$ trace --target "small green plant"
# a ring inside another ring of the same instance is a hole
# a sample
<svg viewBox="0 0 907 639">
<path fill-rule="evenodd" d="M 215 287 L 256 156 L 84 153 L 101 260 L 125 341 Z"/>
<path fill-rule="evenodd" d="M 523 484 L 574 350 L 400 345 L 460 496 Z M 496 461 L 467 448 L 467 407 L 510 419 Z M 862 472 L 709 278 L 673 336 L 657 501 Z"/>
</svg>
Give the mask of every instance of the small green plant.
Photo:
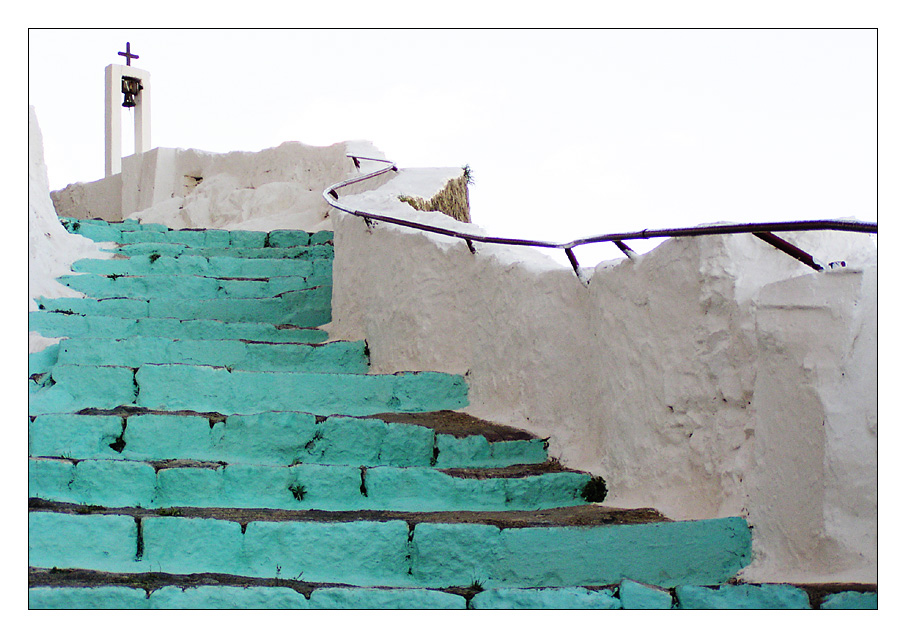
<svg viewBox="0 0 907 639">
<path fill-rule="evenodd" d="M 158 516 L 173 517 L 182 516 L 182 511 L 178 508 L 162 508 L 157 511 Z"/>
<path fill-rule="evenodd" d="M 153 263 L 162 256 L 158 253 L 153 253 L 149 255 L 149 259 L 150 263 Z"/>
<path fill-rule="evenodd" d="M 287 487 L 297 501 L 303 501 L 305 497 L 306 493 L 305 487 L 301 484 L 294 484 Z"/>
<path fill-rule="evenodd" d="M 475 183 L 474 178 L 474 174 L 470 166 L 467 164 L 462 167 L 464 176 L 468 185 L 471 185 Z"/>
</svg>

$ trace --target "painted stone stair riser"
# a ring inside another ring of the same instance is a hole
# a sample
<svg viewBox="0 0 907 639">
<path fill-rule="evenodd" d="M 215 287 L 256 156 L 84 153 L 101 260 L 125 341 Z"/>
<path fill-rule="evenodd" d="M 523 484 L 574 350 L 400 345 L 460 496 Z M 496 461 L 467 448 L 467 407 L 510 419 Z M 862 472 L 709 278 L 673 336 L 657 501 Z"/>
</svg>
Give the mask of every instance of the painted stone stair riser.
<svg viewBox="0 0 907 639">
<path fill-rule="evenodd" d="M 39 310 L 55 311 L 90 316 L 101 315 L 132 319 L 147 318 L 173 318 L 183 320 L 208 320 L 213 319 L 229 322 L 243 322 L 312 327 L 319 326 L 331 321 L 331 286 L 320 286 L 311 289 L 287 292 L 272 298 L 192 299 L 144 299 L 112 298 L 108 299 L 76 298 L 36 299 Z"/>
<path fill-rule="evenodd" d="M 238 340 L 181 340 L 162 338 L 126 338 L 114 340 L 94 339 L 68 339 L 58 345 L 58 355 L 55 363 L 79 365 L 139 367 L 144 364 L 187 364 L 219 366 L 248 371 L 299 371 L 364 374 L 368 372 L 368 361 L 364 342 L 329 342 L 317 345 L 274 343 L 248 343 Z"/>
<path fill-rule="evenodd" d="M 722 584 L 749 562 L 750 533 L 744 520 L 738 518 L 616 526 L 503 528 L 483 525 L 418 523 L 411 530 L 405 521 L 288 522 L 252 521 L 243 526 L 231 521 L 177 517 L 144 517 L 139 525 L 133 517 L 120 515 L 70 515 L 32 511 L 29 520 L 30 564 L 36 567 L 78 568 L 131 573 L 153 571 L 183 574 L 207 572 L 273 578 L 279 565 L 283 575 L 292 575 L 308 581 L 370 586 L 468 587 L 480 582 L 485 588 L 602 585 L 630 579 L 663 587 Z"/>
<path fill-rule="evenodd" d="M 172 230 L 162 225 L 150 225 L 96 224 L 81 220 L 63 219 L 62 222 L 69 232 L 79 234 L 99 242 L 111 241 L 119 243 L 165 243 L 182 244 L 195 247 L 217 247 L 224 248 L 233 246 L 258 248 L 267 247 L 283 248 L 327 243 L 333 239 L 333 234 L 327 230 L 311 234 L 300 230 L 277 230 L 269 232 L 243 231 L 232 231 L 220 229 Z"/>
<path fill-rule="evenodd" d="M 165 257 L 180 259 L 190 257 L 211 258 L 240 258 L 244 260 L 285 260 L 289 261 L 330 260 L 334 254 L 333 246 L 329 244 L 280 248 L 269 247 L 263 248 L 232 246 L 228 248 L 208 247 L 189 247 L 178 244 L 156 243 L 139 243 L 141 244 L 102 245 L 100 250 L 112 253 L 117 257 L 128 257 L 142 259 L 147 259 L 149 263 Z"/>
<path fill-rule="evenodd" d="M 288 276 L 310 278 L 320 281 L 328 281 L 332 273 L 332 261 L 329 256 L 310 260 L 300 259 L 245 259 L 238 257 L 206 257 L 198 255 L 183 255 L 179 257 L 157 255 L 153 260 L 147 255 L 118 259 L 85 259 L 75 262 L 72 266 L 73 272 L 107 276 L 112 275 L 129 276 L 152 275 L 189 275 L 228 278 L 266 278 Z"/>
<path fill-rule="evenodd" d="M 102 315 L 92 316 L 79 315 L 48 311 L 29 312 L 29 330 L 38 332 L 48 337 L 83 337 L 104 338 L 159 337 L 194 340 L 244 339 L 263 342 L 316 343 L 327 341 L 328 333 L 316 328 L 280 327 L 265 323 L 227 322 L 211 319 L 184 320 L 173 318 L 122 318 Z"/>
<path fill-rule="evenodd" d="M 148 580 L 140 580 L 141 586 L 33 587 L 29 589 L 29 607 L 45 609 L 229 609 L 234 608 L 257 609 L 468 609 L 548 610 L 597 609 L 665 610 L 675 607 L 670 591 L 627 580 L 621 581 L 618 587 L 504 588 L 482 589 L 469 598 L 458 593 L 416 588 L 335 587 L 295 582 L 288 587 L 285 580 L 249 580 L 250 585 L 150 585 Z M 807 594 L 802 589 L 784 584 L 738 584 L 712 588 L 679 586 L 675 590 L 678 596 L 693 604 L 691 609 L 702 609 L 698 601 L 692 601 L 688 593 L 695 590 L 712 592 L 721 603 L 708 609 L 805 609 L 810 607 Z M 822 596 L 817 603 L 820 609 L 878 610 L 877 592 L 844 590 Z M 117 580 L 130 581 L 128 575 L 116 575 Z M 753 591 L 761 592 L 761 596 L 752 598 Z M 677 608 L 688 609 L 679 601 Z"/>
<path fill-rule="evenodd" d="M 585 504 L 584 491 L 592 477 L 579 472 L 551 472 L 524 477 L 479 479 L 455 477 L 433 468 L 366 467 L 302 464 L 288 467 L 240 464 L 156 468 L 150 463 L 109 460 L 85 460 L 72 463 L 65 459 L 29 459 L 29 496 L 50 501 L 115 508 L 136 507 L 149 509 L 178 507 L 219 508 L 256 508 L 337 511 L 380 510 L 404 512 L 467 511 L 501 511 L 558 508 Z"/>
<path fill-rule="evenodd" d="M 407 589 L 334 587 L 318 588 L 308 597 L 292 588 L 267 586 L 247 586 L 243 587 L 203 586 L 188 588 L 176 586 L 166 586 L 148 593 L 142 588 L 116 587 L 80 588 L 33 588 L 29 590 L 29 607 L 33 609 L 142 609 L 146 610 L 201 609 L 341 610 L 346 609 L 466 609 L 466 597 L 437 590 L 411 588 Z"/>
<path fill-rule="evenodd" d="M 461 408 L 468 405 L 467 386 L 462 376 L 431 372 L 401 373 L 393 375 L 370 375 L 323 373 L 232 371 L 225 368 L 184 365 L 145 365 L 136 369 L 111 366 L 58 365 L 53 367 L 46 385 L 29 391 L 29 415 L 74 412 L 85 409 L 111 409 L 121 406 L 136 406 L 154 410 L 176 411 L 185 410 L 234 414 L 280 411 L 305 412 L 323 415 L 338 414 L 364 416 L 385 412 L 422 412 Z"/>
<path fill-rule="evenodd" d="M 377 419 L 334 416 L 323 418 L 303 413 L 263 413 L 254 415 L 232 415 L 213 420 L 206 416 L 169 414 L 101 415 L 50 414 L 37 416 L 29 422 L 29 455 L 37 457 L 61 457 L 77 459 L 124 459 L 142 461 L 173 459 L 190 459 L 213 462 L 282 465 L 308 463 L 365 466 L 405 466 L 447 468 L 487 468 L 544 463 L 547 458 L 547 443 L 538 439 L 490 442 L 483 436 L 456 437 L 446 434 L 437 434 L 430 428 L 411 424 L 388 422 Z"/>
<path fill-rule="evenodd" d="M 89 274 L 63 276 L 57 279 L 70 288 L 95 299 L 114 298 L 150 299 L 155 298 L 168 299 L 268 298 L 292 291 L 299 291 L 332 284 L 329 274 L 318 277 L 282 276 L 265 279 L 235 279 L 186 275 L 163 275 L 109 276 Z"/>
</svg>

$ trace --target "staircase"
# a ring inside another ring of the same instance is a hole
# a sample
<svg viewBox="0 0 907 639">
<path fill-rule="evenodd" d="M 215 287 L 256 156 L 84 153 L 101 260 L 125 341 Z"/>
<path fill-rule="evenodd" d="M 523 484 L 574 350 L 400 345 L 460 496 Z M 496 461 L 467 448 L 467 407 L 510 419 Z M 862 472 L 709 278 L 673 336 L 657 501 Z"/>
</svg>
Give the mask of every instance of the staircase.
<svg viewBox="0 0 907 639">
<path fill-rule="evenodd" d="M 38 300 L 39 310 L 30 314 L 30 330 L 66 339 L 29 358 L 29 591 L 31 608 L 647 608 L 744 606 L 727 597 L 730 589 L 765 607 L 816 607 L 806 590 L 789 586 L 722 586 L 750 561 L 750 532 L 743 518 L 672 522 L 651 509 L 625 510 L 602 507 L 607 492 L 603 479 L 565 468 L 547 455 L 547 444 L 528 433 L 454 412 L 468 405 L 468 386 L 461 376 L 426 371 L 370 376 L 367 344 L 331 341 L 318 326 L 331 321 L 332 233 L 171 230 L 159 225 L 67 219 L 66 228 L 96 241 L 117 243 L 112 260 L 82 260 L 60 281 L 88 297 Z"/>
</svg>

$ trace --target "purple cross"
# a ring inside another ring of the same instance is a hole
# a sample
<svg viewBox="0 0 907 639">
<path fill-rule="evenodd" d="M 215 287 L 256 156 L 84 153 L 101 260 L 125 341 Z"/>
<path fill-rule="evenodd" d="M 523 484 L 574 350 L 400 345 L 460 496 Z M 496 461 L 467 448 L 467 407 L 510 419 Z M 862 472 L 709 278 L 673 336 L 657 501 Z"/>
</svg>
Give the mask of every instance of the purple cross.
<svg viewBox="0 0 907 639">
<path fill-rule="evenodd" d="M 119 55 L 126 57 L 126 65 L 131 67 L 131 59 L 139 59 L 139 56 L 131 53 L 130 48 L 130 42 L 127 41 L 126 52 L 118 52 L 118 56 Z"/>
</svg>

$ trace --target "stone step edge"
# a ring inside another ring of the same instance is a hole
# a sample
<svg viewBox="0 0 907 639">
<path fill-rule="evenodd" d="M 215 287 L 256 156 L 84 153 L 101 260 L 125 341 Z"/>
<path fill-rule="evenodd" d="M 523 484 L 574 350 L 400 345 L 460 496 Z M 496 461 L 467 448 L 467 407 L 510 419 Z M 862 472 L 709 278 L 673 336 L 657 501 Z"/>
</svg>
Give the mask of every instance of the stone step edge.
<svg viewBox="0 0 907 639">
<path fill-rule="evenodd" d="M 482 436 L 491 443 L 507 441 L 540 441 L 547 442 L 548 438 L 537 437 L 526 431 L 484 420 L 458 411 L 446 410 L 417 413 L 383 413 L 366 416 L 354 416 L 339 414 L 322 415 L 300 411 L 273 411 L 266 413 L 233 413 L 229 415 L 217 412 L 201 412 L 190 410 L 177 410 L 173 411 L 152 409 L 131 405 L 125 405 L 110 409 L 84 408 L 73 413 L 42 413 L 43 417 L 56 414 L 63 415 L 109 416 L 128 417 L 144 415 L 165 415 L 199 417 L 207 418 L 212 425 L 224 421 L 233 414 L 242 416 L 289 413 L 314 416 L 317 424 L 331 418 L 344 418 L 360 420 L 377 419 L 388 424 L 399 423 L 421 426 L 434 430 L 436 435 L 450 435 L 456 438 L 464 438 L 474 436 Z M 443 419 L 461 420 L 455 425 L 446 427 Z M 34 420 L 38 415 L 29 415 L 30 422 Z M 475 426 L 476 430 L 470 430 L 469 426 Z"/>
<path fill-rule="evenodd" d="M 521 479 L 558 474 L 584 475 L 588 477 L 591 485 L 583 489 L 583 498 L 590 503 L 598 503 L 604 501 L 607 489 L 602 478 L 583 471 L 563 467 L 556 459 L 538 464 L 513 464 L 509 466 L 454 468 L 439 468 L 435 466 L 371 466 L 367 465 L 355 466 L 348 464 L 320 464 L 313 462 L 287 465 L 238 463 L 217 461 L 205 461 L 194 459 L 107 459 L 60 457 L 41 455 L 29 455 L 27 460 L 60 461 L 75 465 L 85 462 L 102 462 L 114 464 L 144 464 L 153 468 L 155 473 L 173 468 L 203 468 L 215 470 L 229 466 L 252 466 L 258 468 L 290 468 L 294 466 L 342 468 L 358 468 L 364 480 L 367 472 L 377 468 L 396 468 L 401 471 L 409 469 L 432 470 L 457 479 L 467 479 L 480 481 L 494 479 Z"/>
<path fill-rule="evenodd" d="M 51 501 L 30 496 L 28 512 L 50 512 L 81 516 L 104 515 L 126 515 L 139 521 L 145 518 L 172 517 L 195 519 L 212 519 L 239 523 L 244 531 L 246 524 L 254 521 L 340 523 L 363 521 L 378 522 L 405 521 L 412 532 L 417 524 L 425 523 L 493 525 L 501 530 L 515 528 L 590 527 L 673 522 L 652 508 L 626 509 L 594 505 L 586 505 L 530 511 L 443 511 L 421 512 L 372 510 L 349 511 L 285 510 L 261 508 L 219 508 L 179 507 L 152 509 L 133 507 L 109 507 Z"/>
<path fill-rule="evenodd" d="M 209 319 L 191 319 L 169 318 L 150 317 L 128 318 L 117 318 L 114 316 L 89 316 L 123 320 L 129 322 L 141 322 L 174 321 L 179 323 L 216 322 L 223 325 L 234 326 L 246 326 L 250 328 L 265 326 L 266 327 L 272 327 L 278 330 L 297 330 L 318 331 L 327 335 L 327 331 L 317 326 L 302 326 L 291 324 L 271 324 L 263 322 L 235 322 L 213 318 Z M 30 311 L 29 314 L 52 313 L 64 315 L 77 315 L 83 317 L 90 317 L 85 315 L 66 310 L 49 310 L 43 309 L 36 311 Z"/>
<path fill-rule="evenodd" d="M 100 297 L 98 298 L 91 297 L 77 298 L 48 298 L 41 296 L 35 299 L 39 310 L 48 311 L 43 307 L 44 301 L 56 301 L 60 300 L 64 301 L 78 299 L 85 299 L 97 301 L 116 300 L 122 300 L 147 303 L 154 300 L 168 302 L 175 299 L 183 301 L 199 302 L 218 301 L 228 300 L 233 301 L 269 301 L 289 295 L 294 294 L 312 292 L 324 288 L 332 288 L 331 284 L 323 284 L 306 288 L 285 291 L 268 297 L 231 297 L 209 298 L 160 298 L 156 297 L 148 298 L 138 298 L 123 296 Z M 81 314 L 70 311 L 49 309 L 49 312 L 62 312 L 70 314 Z"/>
<path fill-rule="evenodd" d="M 320 464 L 313 462 L 305 462 L 289 465 L 244 463 L 199 460 L 188 458 L 156 459 L 152 460 L 132 459 L 81 458 L 39 455 L 35 456 L 29 455 L 27 460 L 61 461 L 76 465 L 83 462 L 104 462 L 116 464 L 143 464 L 153 467 L 156 473 L 162 470 L 180 468 L 217 469 L 229 466 L 247 466 L 269 468 L 288 468 L 300 465 L 308 467 L 358 468 L 363 475 L 372 469 L 385 468 L 432 470 L 455 478 L 473 480 L 508 479 L 519 479 L 550 474 L 572 474 L 589 476 L 596 488 L 601 481 L 601 488 L 598 492 L 605 493 L 604 480 L 587 472 L 571 469 L 561 466 L 557 459 L 535 464 L 516 464 L 498 467 L 473 467 L 453 468 L 423 467 L 419 466 L 401 467 L 381 465 Z M 586 501 L 599 501 L 593 498 Z"/>
<path fill-rule="evenodd" d="M 147 573 L 116 573 L 74 568 L 60 569 L 56 568 L 44 569 L 30 566 L 28 570 L 28 588 L 74 588 L 121 587 L 144 590 L 147 599 L 154 591 L 170 586 L 188 589 L 206 586 L 249 588 L 289 588 L 309 599 L 316 590 L 330 588 L 381 590 L 404 592 L 414 590 L 431 590 L 464 597 L 464 608 L 472 610 L 471 599 L 485 590 L 478 581 L 468 587 L 418 588 L 395 586 L 358 586 L 344 583 L 310 582 L 276 576 L 272 578 L 250 577 L 221 573 L 204 573 L 182 574 L 161 572 Z M 843 593 L 878 594 L 878 584 L 839 582 L 817 583 L 784 583 L 778 582 L 752 583 L 733 579 L 721 586 L 698 586 L 710 590 L 740 586 L 790 586 L 803 591 L 807 595 L 810 609 L 819 610 L 829 596 Z M 550 591 L 584 589 L 594 593 L 604 591 L 618 599 L 622 599 L 623 582 L 613 584 L 541 588 L 496 588 L 489 591 Z M 670 596 L 673 609 L 678 607 L 677 588 L 661 588 L 647 586 Z"/>
<path fill-rule="evenodd" d="M 118 586 L 145 590 L 146 597 L 156 590 L 169 586 L 176 586 L 184 589 L 205 586 L 242 587 L 272 587 L 292 589 L 309 599 L 315 590 L 327 588 L 338 588 L 403 591 L 416 590 L 431 590 L 463 596 L 467 605 L 472 597 L 483 589 L 477 584 L 471 588 L 451 587 L 442 589 L 436 588 L 416 588 L 400 586 L 359 586 L 343 583 L 309 582 L 286 578 L 260 578 L 220 573 L 204 573 L 182 574 L 160 572 L 146 573 L 115 573 L 75 568 L 60 569 L 56 568 L 46 569 L 29 566 L 28 581 L 29 588 L 45 587 L 70 588 L 89 588 L 107 586 Z"/>
</svg>

